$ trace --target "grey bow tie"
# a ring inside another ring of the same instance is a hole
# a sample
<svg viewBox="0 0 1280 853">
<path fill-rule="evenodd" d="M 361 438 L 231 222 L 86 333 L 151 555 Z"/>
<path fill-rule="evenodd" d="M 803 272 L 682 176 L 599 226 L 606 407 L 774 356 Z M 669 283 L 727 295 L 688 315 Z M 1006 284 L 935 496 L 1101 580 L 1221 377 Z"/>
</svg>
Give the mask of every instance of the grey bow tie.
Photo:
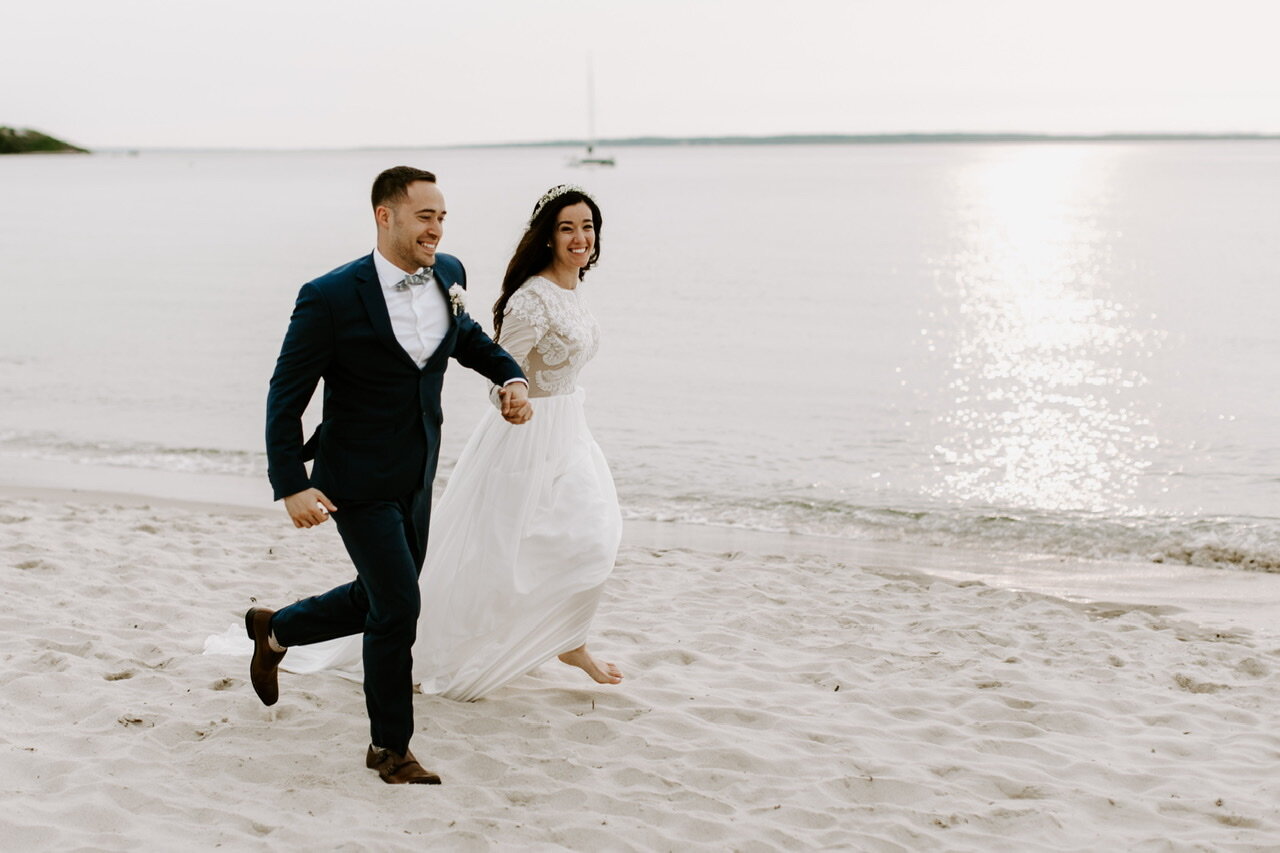
<svg viewBox="0 0 1280 853">
<path fill-rule="evenodd" d="M 425 284 L 431 280 L 432 276 L 432 267 L 426 267 L 419 273 L 406 275 L 401 281 L 394 285 L 394 289 L 398 291 L 408 290 L 410 286 Z"/>
</svg>

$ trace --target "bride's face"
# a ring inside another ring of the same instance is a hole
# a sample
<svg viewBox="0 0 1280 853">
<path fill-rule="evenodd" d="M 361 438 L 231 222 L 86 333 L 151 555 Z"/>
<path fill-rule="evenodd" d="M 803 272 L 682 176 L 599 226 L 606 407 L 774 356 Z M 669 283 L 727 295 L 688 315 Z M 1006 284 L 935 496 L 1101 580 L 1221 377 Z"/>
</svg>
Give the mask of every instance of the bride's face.
<svg viewBox="0 0 1280 853">
<path fill-rule="evenodd" d="M 591 208 L 584 202 L 579 202 L 562 209 L 557 216 L 557 221 L 552 234 L 552 246 L 555 265 L 578 269 L 586 267 L 593 253 L 595 244 L 595 229 Z"/>
</svg>

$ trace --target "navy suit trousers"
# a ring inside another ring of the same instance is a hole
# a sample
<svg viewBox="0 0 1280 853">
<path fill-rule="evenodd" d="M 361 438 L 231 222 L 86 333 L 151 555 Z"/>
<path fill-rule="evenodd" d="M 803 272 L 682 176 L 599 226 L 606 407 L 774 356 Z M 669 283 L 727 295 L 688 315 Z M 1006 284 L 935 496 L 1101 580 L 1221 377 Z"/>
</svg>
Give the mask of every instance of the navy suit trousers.
<svg viewBox="0 0 1280 853">
<path fill-rule="evenodd" d="M 305 645 L 363 632 L 364 687 L 373 745 L 404 754 L 413 733 L 412 690 L 412 653 L 420 607 L 419 575 L 424 562 L 429 523 L 431 490 L 419 489 L 403 499 L 383 501 L 334 501 L 338 509 L 332 516 L 358 574 L 356 580 L 319 595 L 304 599 L 275 612 L 270 624 L 277 641 L 284 646 Z"/>
</svg>

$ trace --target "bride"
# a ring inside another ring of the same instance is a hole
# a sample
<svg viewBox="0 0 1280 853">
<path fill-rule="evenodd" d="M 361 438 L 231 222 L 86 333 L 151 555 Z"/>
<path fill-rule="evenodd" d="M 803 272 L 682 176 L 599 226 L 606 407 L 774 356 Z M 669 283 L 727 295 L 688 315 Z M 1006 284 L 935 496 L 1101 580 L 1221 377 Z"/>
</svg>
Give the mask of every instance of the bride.
<svg viewBox="0 0 1280 853">
<path fill-rule="evenodd" d="M 495 338 L 524 370 L 537 416 L 518 429 L 504 421 L 496 407 L 486 411 L 460 457 L 432 519 L 432 537 L 420 582 L 422 607 L 414 650 L 414 676 L 424 693 L 472 701 L 553 658 L 580 668 L 599 683 L 618 684 L 623 676 L 615 664 L 599 661 L 587 650 L 586 638 L 605 582 L 612 570 L 621 536 L 621 516 L 609 467 L 586 425 L 578 373 L 599 347 L 599 326 L 580 298 L 578 285 L 599 257 L 601 216 L 597 203 L 580 187 L 559 184 L 538 199 L 526 229 L 508 265 L 494 313 Z M 361 635 L 291 649 L 283 667 L 298 673 L 332 669 L 356 675 L 361 668 Z"/>
</svg>

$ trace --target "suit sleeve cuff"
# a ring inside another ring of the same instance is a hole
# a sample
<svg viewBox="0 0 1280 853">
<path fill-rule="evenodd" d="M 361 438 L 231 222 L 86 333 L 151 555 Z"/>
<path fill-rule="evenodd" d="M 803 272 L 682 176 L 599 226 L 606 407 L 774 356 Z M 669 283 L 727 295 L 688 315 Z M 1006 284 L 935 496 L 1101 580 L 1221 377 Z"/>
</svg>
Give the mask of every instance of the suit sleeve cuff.
<svg viewBox="0 0 1280 853">
<path fill-rule="evenodd" d="M 273 472 L 269 472 L 269 479 L 273 487 L 274 500 L 279 500 L 310 488 L 311 484 L 304 467 L 299 464 L 299 471 L 288 475 L 277 474 Z"/>
</svg>

